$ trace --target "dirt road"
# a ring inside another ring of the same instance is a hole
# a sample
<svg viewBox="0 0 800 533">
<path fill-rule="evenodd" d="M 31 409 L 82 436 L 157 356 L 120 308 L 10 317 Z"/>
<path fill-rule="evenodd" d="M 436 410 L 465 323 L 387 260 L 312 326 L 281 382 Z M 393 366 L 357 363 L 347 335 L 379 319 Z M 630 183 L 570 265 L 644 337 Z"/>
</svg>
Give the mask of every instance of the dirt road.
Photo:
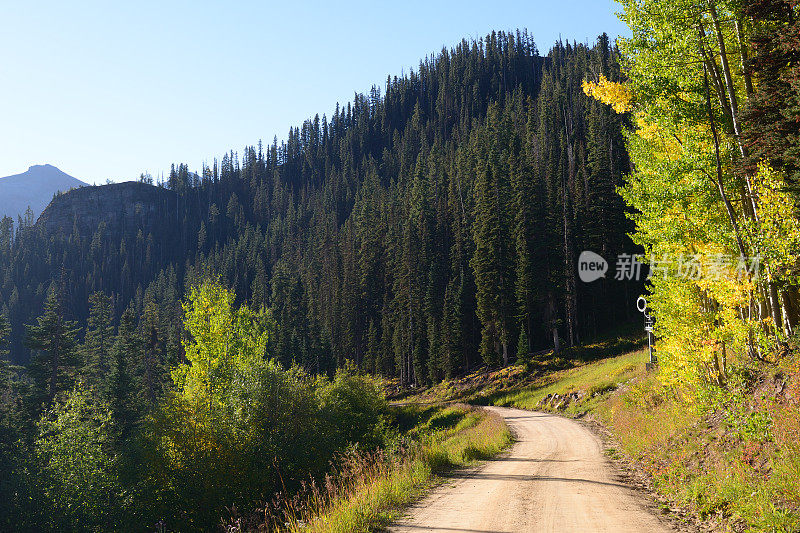
<svg viewBox="0 0 800 533">
<path fill-rule="evenodd" d="M 489 408 L 504 417 L 518 440 L 509 453 L 480 467 L 454 476 L 409 510 L 408 515 L 390 529 L 395 532 L 454 532 L 491 533 L 527 531 L 538 532 L 663 532 L 675 530 L 645 508 L 642 496 L 629 487 L 617 481 L 603 453 L 599 439 L 579 423 L 554 415 L 506 408 Z"/>
</svg>

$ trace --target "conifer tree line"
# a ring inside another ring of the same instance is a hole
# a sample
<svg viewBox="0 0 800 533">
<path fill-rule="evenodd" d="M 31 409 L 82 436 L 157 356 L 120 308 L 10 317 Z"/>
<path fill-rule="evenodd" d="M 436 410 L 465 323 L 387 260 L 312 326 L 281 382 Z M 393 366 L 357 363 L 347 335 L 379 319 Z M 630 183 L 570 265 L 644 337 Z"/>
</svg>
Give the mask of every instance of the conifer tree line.
<svg viewBox="0 0 800 533">
<path fill-rule="evenodd" d="M 399 378 L 404 385 L 425 385 L 483 365 L 506 365 L 533 352 L 589 341 L 628 318 L 640 287 L 612 280 L 616 254 L 635 251 L 626 235 L 631 229 L 617 188 L 631 168 L 621 132 L 630 119 L 582 93 L 584 79 L 621 80 L 618 52 L 604 34 L 594 45 L 559 42 L 543 57 L 526 31 L 494 32 L 482 39 L 463 42 L 421 62 L 418 69 L 337 107 L 331 116 L 317 116 L 290 130 L 287 139 L 232 152 L 193 174 L 186 165 L 175 165 L 166 180 L 153 185 L 169 190 L 171 200 L 160 204 L 147 228 L 123 223 L 52 233 L 29 221 L 14 228 L 9 219 L 0 223 L 0 314 L 8 318 L 10 360 L 27 365 L 44 400 L 57 392 L 71 343 L 80 343 L 80 363 L 90 375 L 105 376 L 123 364 L 135 367 L 146 398 L 156 399 L 170 369 L 183 361 L 181 303 L 187 289 L 215 276 L 236 295 L 237 303 L 271 310 L 273 326 L 266 351 L 286 367 L 295 362 L 312 373 L 329 373 L 351 362 L 366 371 Z M 577 255 L 588 248 L 611 260 L 612 277 L 588 285 L 577 280 Z"/>
</svg>

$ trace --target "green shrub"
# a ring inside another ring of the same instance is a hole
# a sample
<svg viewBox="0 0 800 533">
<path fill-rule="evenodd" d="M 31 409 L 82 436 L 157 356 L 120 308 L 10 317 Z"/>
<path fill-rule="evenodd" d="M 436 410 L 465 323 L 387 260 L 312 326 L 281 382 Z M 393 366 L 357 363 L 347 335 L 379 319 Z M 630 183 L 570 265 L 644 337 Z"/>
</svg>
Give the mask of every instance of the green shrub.
<svg viewBox="0 0 800 533">
<path fill-rule="evenodd" d="M 109 450 L 110 432 L 110 410 L 106 406 L 93 400 L 86 391 L 78 387 L 59 400 L 49 409 L 44 412 L 38 424 L 38 434 L 34 447 L 35 462 L 39 474 L 36 483 L 44 508 L 38 510 L 41 514 L 40 518 L 49 529 L 80 531 L 103 527 L 112 521 L 114 517 L 114 504 L 121 491 L 115 475 L 114 459 Z"/>
<path fill-rule="evenodd" d="M 317 382 L 317 398 L 326 439 L 333 443 L 334 447 L 341 448 L 353 443 L 359 443 L 361 447 L 374 448 L 384 442 L 385 419 L 388 406 L 379 384 L 371 377 L 357 373 L 352 369 L 339 369 L 331 382 L 323 378 Z"/>
</svg>

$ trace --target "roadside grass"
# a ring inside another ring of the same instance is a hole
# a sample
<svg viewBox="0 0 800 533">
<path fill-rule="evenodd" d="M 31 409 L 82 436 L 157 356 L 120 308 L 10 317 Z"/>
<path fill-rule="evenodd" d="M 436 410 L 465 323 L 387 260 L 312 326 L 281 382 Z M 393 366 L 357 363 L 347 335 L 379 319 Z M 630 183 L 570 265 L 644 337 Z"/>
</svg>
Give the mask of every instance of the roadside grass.
<svg viewBox="0 0 800 533">
<path fill-rule="evenodd" d="M 630 456 L 640 459 L 654 448 L 664 448 L 678 435 L 692 427 L 696 427 L 702 421 L 697 408 L 678 397 L 661 384 L 657 373 L 641 374 L 634 380 L 594 405 L 591 410 L 599 420 L 613 428 L 623 447 L 623 451 Z"/>
<path fill-rule="evenodd" d="M 693 404 L 663 386 L 655 373 L 612 396 L 595 411 L 616 436 L 624 453 L 635 461 L 652 479 L 654 488 L 673 502 L 716 527 L 741 531 L 800 532 L 800 411 L 797 404 L 776 393 L 770 378 L 764 378 L 745 392 L 733 390 L 716 405 Z"/>
<path fill-rule="evenodd" d="M 499 453 L 510 445 L 513 439 L 502 418 L 489 412 L 461 404 L 446 407 L 409 405 L 394 408 L 400 426 L 412 424 L 398 440 L 396 448 L 386 453 L 352 455 L 344 464 L 337 475 L 326 480 L 325 487 L 311 487 L 306 498 L 285 512 L 286 529 L 295 532 L 368 532 L 389 524 L 402 513 L 402 508 L 420 497 L 435 483 L 437 475 L 452 469 L 467 466 L 478 460 L 487 459 Z"/>
<path fill-rule="evenodd" d="M 571 415 L 581 415 L 597 407 L 609 393 L 630 380 L 644 375 L 644 364 L 648 356 L 646 350 L 640 350 L 543 376 L 538 382 L 518 390 L 486 397 L 487 404 L 534 410 L 559 411 Z"/>
</svg>

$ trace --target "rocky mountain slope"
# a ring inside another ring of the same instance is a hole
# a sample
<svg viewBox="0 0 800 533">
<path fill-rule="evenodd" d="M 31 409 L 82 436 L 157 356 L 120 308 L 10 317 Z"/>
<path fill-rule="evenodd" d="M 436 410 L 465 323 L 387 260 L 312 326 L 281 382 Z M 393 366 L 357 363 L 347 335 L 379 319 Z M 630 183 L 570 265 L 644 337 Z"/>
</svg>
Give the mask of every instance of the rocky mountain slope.
<svg viewBox="0 0 800 533">
<path fill-rule="evenodd" d="M 107 230 L 135 235 L 140 229 L 146 234 L 155 229 L 156 222 L 161 221 L 170 207 L 175 208 L 176 193 L 167 189 L 138 182 L 125 182 L 99 186 L 87 186 L 56 197 L 44 211 L 37 222 L 37 226 L 43 227 L 48 234 L 60 233 L 69 235 L 76 227 L 82 236 L 91 236 L 98 228 L 101 223 L 105 222 Z"/>
</svg>

